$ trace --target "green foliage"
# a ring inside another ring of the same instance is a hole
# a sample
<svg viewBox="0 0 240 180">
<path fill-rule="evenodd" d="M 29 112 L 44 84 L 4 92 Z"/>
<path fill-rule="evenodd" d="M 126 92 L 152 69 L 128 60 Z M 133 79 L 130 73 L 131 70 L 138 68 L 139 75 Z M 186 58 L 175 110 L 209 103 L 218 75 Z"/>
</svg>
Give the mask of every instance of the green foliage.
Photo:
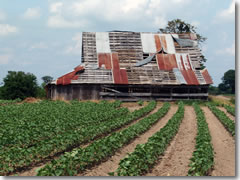
<svg viewBox="0 0 240 180">
<path fill-rule="evenodd" d="M 40 79 L 42 79 L 45 84 L 46 84 L 52 81 L 53 79 L 53 77 L 49 76 L 44 76 Z"/>
<path fill-rule="evenodd" d="M 227 111 L 229 113 L 234 116 L 235 116 L 235 108 L 229 105 L 226 105 L 225 103 L 224 107 Z"/>
<path fill-rule="evenodd" d="M 43 81 L 42 85 L 41 83 L 41 88 L 44 89 L 46 85 L 52 81 L 53 79 L 53 77 L 49 76 L 44 76 L 41 78 Z M 46 94 L 45 95 L 46 97 Z"/>
<path fill-rule="evenodd" d="M 26 103 L 19 105 L 2 106 L 0 109 L 1 128 L 0 133 L 1 137 L 0 146 L 0 175 L 5 175 L 15 170 L 41 162 L 45 159 L 80 145 L 80 144 L 88 142 L 112 132 L 112 131 L 122 127 L 148 113 L 155 108 L 156 104 L 153 102 L 139 110 L 129 113 L 128 108 L 118 108 L 121 102 L 117 101 L 110 103 L 106 102 L 102 103 L 71 101 L 71 104 L 60 101 L 40 101 L 42 102 L 31 104 Z"/>
<path fill-rule="evenodd" d="M 218 88 L 218 87 L 211 85 L 210 84 L 208 91 L 208 93 L 212 95 L 216 95 L 220 94 L 220 92 Z"/>
<path fill-rule="evenodd" d="M 36 97 L 39 98 L 43 99 L 46 98 L 46 92 L 44 88 L 43 87 L 39 87 L 38 86 L 37 91 Z"/>
<path fill-rule="evenodd" d="M 235 125 L 234 121 L 231 120 L 224 112 L 220 110 L 215 106 L 209 103 L 208 106 L 208 107 L 213 113 L 220 121 L 224 126 L 232 135 L 233 136 L 235 136 Z"/>
<path fill-rule="evenodd" d="M 20 100 L 22 99 L 17 98 L 19 99 L 11 100 L 0 100 L 0 105 L 7 105 L 14 104 L 22 101 Z"/>
<path fill-rule="evenodd" d="M 52 161 L 39 171 L 38 176 L 71 176 L 75 175 L 80 172 L 84 171 L 85 169 L 90 167 L 104 160 L 108 157 L 110 157 L 115 154 L 116 151 L 147 130 L 162 117 L 166 114 L 170 106 L 170 103 L 165 103 L 163 107 L 155 113 L 146 117 L 134 124 L 118 132 L 113 133 L 109 136 L 105 137 L 94 142 L 90 145 L 85 148 L 78 148 L 72 151 L 73 152 L 66 153 L 58 159 Z M 156 102 L 149 102 L 149 108 L 156 107 Z M 138 111 L 135 111 L 141 113 L 142 110 Z"/>
<path fill-rule="evenodd" d="M 204 176 L 208 175 L 209 170 L 213 167 L 214 163 L 214 155 L 213 148 L 211 142 L 211 137 L 209 132 L 208 125 L 206 121 L 205 116 L 199 105 L 195 104 L 193 104 L 196 113 L 197 119 L 197 124 L 198 128 L 197 132 L 195 150 L 193 153 L 190 164 L 189 163 L 190 168 L 188 172 L 188 176 Z"/>
<path fill-rule="evenodd" d="M 141 100 L 139 102 L 138 100 L 138 105 L 141 106 L 145 103 L 143 102 L 145 101 Z"/>
<path fill-rule="evenodd" d="M 3 98 L 6 99 L 18 99 L 16 98 L 24 99 L 27 97 L 36 97 L 37 93 L 37 88 L 38 88 L 37 84 L 37 80 L 36 76 L 30 73 L 25 73 L 21 71 L 17 72 L 13 71 L 8 71 L 8 72 L 7 76 L 3 79 L 4 83 L 4 85 L 1 89 L 1 93 Z"/>
<path fill-rule="evenodd" d="M 221 92 L 222 93 L 229 94 L 227 93 L 235 94 L 235 70 L 233 70 L 231 69 L 224 73 L 224 76 L 222 78 L 222 83 L 220 83 L 218 87 Z"/>
<path fill-rule="evenodd" d="M 202 105 L 206 104 L 207 101 L 205 100 L 179 100 L 175 102 L 175 104 L 179 104 L 181 102 L 186 105 L 190 105 L 190 106 L 194 104 L 197 104 Z"/>
<path fill-rule="evenodd" d="M 116 174 L 119 176 L 140 176 L 149 171 L 149 170 L 155 163 L 160 155 L 163 154 L 167 147 L 170 142 L 176 134 L 178 131 L 181 122 L 184 116 L 184 104 L 180 101 L 178 110 L 174 115 L 162 129 L 149 138 L 147 143 L 143 144 L 138 144 L 133 152 L 120 161 L 118 169 L 116 170 Z"/>
</svg>

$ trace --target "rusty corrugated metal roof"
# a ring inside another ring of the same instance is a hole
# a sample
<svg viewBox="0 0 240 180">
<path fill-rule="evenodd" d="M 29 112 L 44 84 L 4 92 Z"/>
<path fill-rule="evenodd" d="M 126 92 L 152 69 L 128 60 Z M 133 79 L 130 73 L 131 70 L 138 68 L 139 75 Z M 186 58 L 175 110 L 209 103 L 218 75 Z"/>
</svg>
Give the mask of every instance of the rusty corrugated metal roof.
<svg viewBox="0 0 240 180">
<path fill-rule="evenodd" d="M 85 65 L 85 71 L 80 74 L 76 74 L 76 70 L 63 76 L 57 80 L 57 84 L 68 84 L 72 82 L 77 83 L 99 83 L 128 84 L 176 84 L 198 85 L 201 84 L 211 84 L 212 82 L 211 78 L 207 71 L 208 70 L 200 71 L 197 69 L 196 64 L 199 64 L 201 53 L 195 42 L 196 38 L 196 34 L 171 34 L 149 33 L 131 32 L 126 31 L 122 32 L 84 32 L 82 36 L 82 61 Z"/>
</svg>

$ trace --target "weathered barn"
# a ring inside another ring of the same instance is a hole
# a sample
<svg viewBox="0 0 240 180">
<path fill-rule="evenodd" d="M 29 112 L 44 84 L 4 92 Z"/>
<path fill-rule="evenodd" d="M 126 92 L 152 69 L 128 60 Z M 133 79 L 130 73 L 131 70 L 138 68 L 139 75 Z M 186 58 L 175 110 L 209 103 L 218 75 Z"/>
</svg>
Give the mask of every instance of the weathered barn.
<svg viewBox="0 0 240 180">
<path fill-rule="evenodd" d="M 208 99 L 208 86 L 213 83 L 207 69 L 201 70 L 200 67 L 201 53 L 196 40 L 196 35 L 191 33 L 185 34 L 169 34 L 151 33 L 129 32 L 115 32 L 82 32 L 82 63 L 71 72 L 59 78 L 55 81 L 47 85 L 48 97 L 52 99 L 63 99 L 68 100 L 77 99 L 81 100 L 88 99 L 120 99 L 130 101 L 135 101 L 141 99 L 173 100 L 180 99 Z"/>
</svg>

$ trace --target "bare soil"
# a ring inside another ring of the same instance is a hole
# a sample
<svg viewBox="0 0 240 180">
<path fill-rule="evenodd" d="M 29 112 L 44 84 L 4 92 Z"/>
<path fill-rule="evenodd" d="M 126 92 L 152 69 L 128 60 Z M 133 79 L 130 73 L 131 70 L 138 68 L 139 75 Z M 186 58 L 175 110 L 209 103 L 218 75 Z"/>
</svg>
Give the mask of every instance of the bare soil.
<svg viewBox="0 0 240 180">
<path fill-rule="evenodd" d="M 40 99 L 35 98 L 31 97 L 29 97 L 25 99 L 21 102 L 30 103 L 36 103 L 42 100 Z"/>
<path fill-rule="evenodd" d="M 235 117 L 229 113 L 227 111 L 224 107 L 217 107 L 226 114 L 231 120 L 235 121 Z"/>
<path fill-rule="evenodd" d="M 197 132 L 197 124 L 195 112 L 193 107 L 189 106 L 185 106 L 185 108 L 184 119 L 183 119 L 178 132 L 166 150 L 166 151 L 163 156 L 159 158 L 159 162 L 153 168 L 151 173 L 146 174 L 146 176 L 186 176 L 188 172 L 189 167 L 188 166 L 190 162 L 190 159 L 195 148 L 195 139 Z"/>
<path fill-rule="evenodd" d="M 202 107 L 203 110 L 205 114 L 207 123 L 208 123 L 210 133 L 212 138 L 212 142 L 214 150 L 215 155 L 214 156 L 214 166 L 213 170 L 210 175 L 213 176 L 235 176 L 235 141 L 234 139 L 221 123 L 207 107 Z"/>
<path fill-rule="evenodd" d="M 177 106 L 176 105 L 172 105 L 168 113 L 154 125 L 148 131 L 141 135 L 130 143 L 121 149 L 113 156 L 106 161 L 97 166 L 82 173 L 78 174 L 78 176 L 108 176 L 108 173 L 111 172 L 115 171 L 118 167 L 118 165 L 121 159 L 122 159 L 129 153 L 133 152 L 137 144 L 141 144 L 146 143 L 149 137 L 150 137 L 158 131 L 164 126 L 177 110 Z M 158 109 L 160 105 L 158 105 L 158 107 L 156 110 Z"/>
<path fill-rule="evenodd" d="M 143 107 L 143 106 L 138 105 L 138 103 L 134 102 L 123 102 L 121 105 L 121 107 L 125 107 L 129 109 L 130 112 L 132 112 L 139 109 Z"/>
</svg>

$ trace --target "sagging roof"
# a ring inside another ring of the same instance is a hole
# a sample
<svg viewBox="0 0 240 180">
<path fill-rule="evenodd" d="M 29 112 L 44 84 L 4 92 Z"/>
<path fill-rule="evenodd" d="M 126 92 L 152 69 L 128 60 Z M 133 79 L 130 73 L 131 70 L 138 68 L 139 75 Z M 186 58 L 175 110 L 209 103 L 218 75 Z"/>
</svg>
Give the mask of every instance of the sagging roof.
<svg viewBox="0 0 240 180">
<path fill-rule="evenodd" d="M 198 85 L 213 84 L 212 80 L 207 70 L 200 70 L 201 52 L 197 45 L 196 35 L 191 33 L 187 34 L 172 34 L 146 33 L 123 31 L 116 31 L 112 32 L 82 32 L 82 64 L 80 65 L 71 72 L 57 79 L 57 84 L 67 85 L 73 83 L 95 83 L 118 84 L 135 84 L 176 85 L 180 84 L 193 85 Z"/>
</svg>

